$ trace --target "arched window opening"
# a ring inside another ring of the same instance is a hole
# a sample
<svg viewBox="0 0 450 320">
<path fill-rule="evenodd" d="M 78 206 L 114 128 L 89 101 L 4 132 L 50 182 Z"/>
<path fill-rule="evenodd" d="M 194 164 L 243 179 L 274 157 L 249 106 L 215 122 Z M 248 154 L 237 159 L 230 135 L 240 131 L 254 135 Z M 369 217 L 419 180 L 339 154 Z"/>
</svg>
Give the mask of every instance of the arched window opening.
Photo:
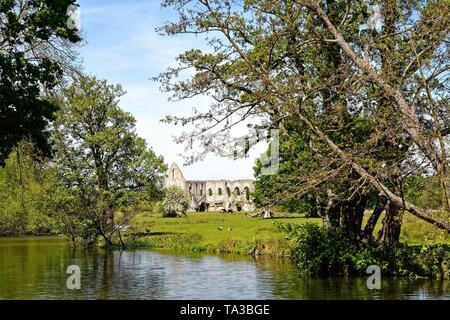
<svg viewBox="0 0 450 320">
<path fill-rule="evenodd" d="M 208 195 L 211 196 L 212 196 L 213 193 L 211 188 L 209 188 L 208 191 Z"/>
<path fill-rule="evenodd" d="M 231 191 L 229 187 L 227 187 L 226 190 L 228 197 L 232 196 L 231 195 Z"/>
<path fill-rule="evenodd" d="M 218 195 L 222 195 L 222 189 L 220 188 L 218 188 Z"/>
<path fill-rule="evenodd" d="M 237 186 L 234 190 L 234 194 L 238 196 L 241 194 L 239 189 Z"/>
<path fill-rule="evenodd" d="M 249 201 L 250 199 L 250 191 L 248 187 L 245 187 L 244 190 L 246 200 Z"/>
</svg>

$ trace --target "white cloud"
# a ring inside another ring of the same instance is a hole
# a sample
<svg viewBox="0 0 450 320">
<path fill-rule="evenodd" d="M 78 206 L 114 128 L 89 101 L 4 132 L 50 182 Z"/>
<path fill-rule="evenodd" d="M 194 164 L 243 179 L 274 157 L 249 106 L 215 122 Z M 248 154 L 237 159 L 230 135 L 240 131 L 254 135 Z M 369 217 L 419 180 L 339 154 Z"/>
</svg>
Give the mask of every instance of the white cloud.
<svg viewBox="0 0 450 320">
<path fill-rule="evenodd" d="M 205 110 L 211 102 L 210 97 L 201 97 L 176 103 L 167 101 L 168 95 L 159 92 L 159 84 L 148 79 L 157 75 L 168 67 L 175 64 L 175 58 L 181 53 L 191 48 L 206 49 L 204 40 L 193 36 L 173 37 L 164 37 L 157 34 L 155 28 L 167 21 L 167 11 L 160 10 L 159 1 L 138 0 L 128 1 L 99 1 L 94 5 L 92 1 L 81 0 L 81 16 L 83 27 L 87 32 L 88 44 L 82 50 L 87 72 L 106 79 L 112 83 L 121 83 L 127 93 L 121 100 L 121 107 L 133 114 L 137 120 L 137 129 L 139 134 L 146 139 L 156 153 L 164 155 L 166 163 L 177 162 L 181 165 L 183 161 L 177 154 L 182 153 L 184 148 L 173 143 L 173 135 L 181 133 L 182 129 L 159 121 L 168 114 L 181 116 L 190 114 L 193 107 Z M 267 148 L 263 144 L 250 153 L 250 158 L 233 160 L 209 156 L 203 161 L 183 169 L 185 176 L 192 179 L 243 178 L 253 178 L 253 166 L 256 158 Z"/>
</svg>

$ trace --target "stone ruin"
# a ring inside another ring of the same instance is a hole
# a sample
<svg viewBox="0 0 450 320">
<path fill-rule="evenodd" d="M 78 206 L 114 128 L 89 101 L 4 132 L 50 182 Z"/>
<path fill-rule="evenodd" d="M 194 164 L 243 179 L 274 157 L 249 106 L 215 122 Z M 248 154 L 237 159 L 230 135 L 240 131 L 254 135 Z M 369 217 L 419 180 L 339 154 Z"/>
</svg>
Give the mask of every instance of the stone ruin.
<svg viewBox="0 0 450 320">
<path fill-rule="evenodd" d="M 173 163 L 170 167 L 167 174 L 165 182 L 165 186 L 177 186 L 184 190 L 189 195 L 191 203 L 189 211 L 220 211 L 224 212 L 245 211 L 255 211 L 255 206 L 250 193 L 254 191 L 254 181 L 250 179 L 232 180 L 186 180 L 177 164 Z"/>
</svg>

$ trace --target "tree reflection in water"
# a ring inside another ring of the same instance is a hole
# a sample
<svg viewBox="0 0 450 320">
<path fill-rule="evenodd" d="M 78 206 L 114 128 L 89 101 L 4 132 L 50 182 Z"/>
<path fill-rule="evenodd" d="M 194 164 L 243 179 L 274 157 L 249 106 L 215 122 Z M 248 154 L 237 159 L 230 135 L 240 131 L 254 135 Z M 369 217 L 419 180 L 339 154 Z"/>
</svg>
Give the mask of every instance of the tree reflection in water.
<svg viewBox="0 0 450 320">
<path fill-rule="evenodd" d="M 317 299 L 450 299 L 450 287 L 448 281 L 442 281 L 421 279 L 417 280 L 394 278 L 382 278 L 382 288 L 378 290 L 368 290 L 366 286 L 366 278 L 342 277 L 322 278 L 302 276 L 292 263 L 288 261 L 277 260 L 261 257 L 254 259 L 249 257 L 190 255 L 166 252 L 162 253 L 142 250 L 134 251 L 80 250 L 59 239 L 43 238 L 26 238 L 14 239 L 0 239 L 0 299 Z M 70 290 L 65 286 L 68 276 L 66 272 L 68 265 L 78 265 L 81 270 L 81 290 Z"/>
</svg>

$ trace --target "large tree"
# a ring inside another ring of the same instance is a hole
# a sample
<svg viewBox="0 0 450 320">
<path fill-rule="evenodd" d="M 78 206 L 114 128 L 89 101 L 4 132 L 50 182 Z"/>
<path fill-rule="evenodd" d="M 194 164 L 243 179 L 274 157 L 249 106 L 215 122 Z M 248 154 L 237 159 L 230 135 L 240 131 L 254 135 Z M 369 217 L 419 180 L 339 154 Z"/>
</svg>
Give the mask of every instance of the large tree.
<svg viewBox="0 0 450 320">
<path fill-rule="evenodd" d="M 41 152 L 45 155 L 50 155 L 51 149 L 48 140 L 49 136 L 48 123 L 54 119 L 53 115 L 57 107 L 44 98 L 44 90 L 50 90 L 56 85 L 63 75 L 63 70 L 67 71 L 72 66 L 76 55 L 72 45 L 81 41 L 79 30 L 68 24 L 68 7 L 76 4 L 76 0 L 0 0 L 0 165 L 4 165 L 4 161 L 17 143 L 24 139 L 33 141 Z"/>
<path fill-rule="evenodd" d="M 378 17 L 371 16 L 366 1 L 268 0 L 229 1 L 207 0 L 165 0 L 164 5 L 174 7 L 180 14 L 180 20 L 166 25 L 161 30 L 169 35 L 194 34 L 207 36 L 211 51 L 190 50 L 178 56 L 179 66 L 168 70 L 159 77 L 163 89 L 173 93 L 175 99 L 184 99 L 203 94 L 211 95 L 216 101 L 207 112 L 197 112 L 191 117 L 167 116 L 166 121 L 174 123 L 194 124 L 194 129 L 178 139 L 190 145 L 195 140 L 203 142 L 203 152 L 215 151 L 230 147 L 223 142 L 247 141 L 245 135 L 224 139 L 241 123 L 254 127 L 263 125 L 280 129 L 282 141 L 288 141 L 286 151 L 293 153 L 287 158 L 292 166 L 288 180 L 283 175 L 280 197 L 294 193 L 301 197 L 305 192 L 318 192 L 325 207 L 324 220 L 346 227 L 352 237 L 361 238 L 364 231 L 371 232 L 382 210 L 387 209 L 380 241 L 386 245 L 398 241 L 402 211 L 406 211 L 446 231 L 450 231 L 449 150 L 450 117 L 448 99 L 448 41 L 450 5 L 447 0 L 425 1 L 380 0 L 380 14 L 378 28 L 370 28 L 369 22 Z M 404 197 L 403 181 L 412 175 L 436 175 L 439 179 L 443 207 L 440 217 L 413 204 Z M 374 200 L 376 207 L 369 221 L 369 230 L 361 230 L 362 215 L 367 204 Z M 179 77 L 187 69 L 194 69 L 194 76 Z M 246 151 L 248 143 L 240 143 Z"/>
<path fill-rule="evenodd" d="M 63 91 L 59 101 L 60 107 L 54 124 L 53 137 L 56 149 L 53 166 L 61 182 L 60 193 L 56 192 L 51 196 L 56 204 L 55 212 L 61 217 L 65 224 L 65 231 L 74 238 L 82 236 L 87 243 L 95 243 L 99 235 L 111 244 L 114 236 L 118 234 L 122 226 L 130 221 L 139 210 L 143 201 L 161 198 L 166 167 L 161 156 L 157 156 L 147 145 L 144 139 L 137 136 L 134 117 L 119 107 L 118 100 L 124 93 L 120 85 L 110 85 L 104 80 L 98 80 L 94 77 L 81 77 L 79 81 Z"/>
</svg>

